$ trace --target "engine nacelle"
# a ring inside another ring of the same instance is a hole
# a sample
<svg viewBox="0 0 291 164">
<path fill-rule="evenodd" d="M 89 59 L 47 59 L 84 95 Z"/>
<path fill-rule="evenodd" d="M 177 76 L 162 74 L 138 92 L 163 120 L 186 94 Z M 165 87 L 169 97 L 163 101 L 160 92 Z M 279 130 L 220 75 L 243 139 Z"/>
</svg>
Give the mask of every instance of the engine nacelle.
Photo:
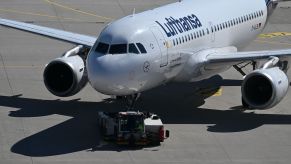
<svg viewBox="0 0 291 164">
<path fill-rule="evenodd" d="M 76 55 L 72 56 L 64 56 L 60 58 L 58 58 L 50 62 L 45 68 L 43 76 L 45 85 L 48 90 L 53 94 L 60 97 L 66 97 L 74 95 L 77 93 L 87 84 L 88 80 L 84 61 L 80 56 Z"/>
<path fill-rule="evenodd" d="M 261 109 L 268 109 L 273 107 L 281 101 L 285 96 L 288 90 L 289 86 L 289 81 L 287 76 L 283 71 L 278 68 L 280 67 L 272 67 L 274 68 L 263 69 L 259 69 L 247 75 L 244 80 L 242 84 L 242 92 L 243 100 L 248 104 L 250 108 Z"/>
</svg>

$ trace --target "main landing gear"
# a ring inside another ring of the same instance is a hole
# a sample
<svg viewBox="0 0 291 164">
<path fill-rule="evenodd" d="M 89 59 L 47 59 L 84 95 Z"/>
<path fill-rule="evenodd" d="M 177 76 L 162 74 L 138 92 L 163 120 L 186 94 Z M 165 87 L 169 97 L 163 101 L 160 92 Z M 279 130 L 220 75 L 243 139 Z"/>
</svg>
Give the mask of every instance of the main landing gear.
<svg viewBox="0 0 291 164">
<path fill-rule="evenodd" d="M 252 69 L 255 70 L 257 69 L 257 62 L 256 61 L 252 61 L 247 63 L 243 62 L 232 66 L 238 71 L 238 72 L 244 76 L 247 74 L 242 70 L 242 69 L 249 65 L 252 65 Z"/>
<path fill-rule="evenodd" d="M 258 67 L 258 63 L 256 61 L 252 61 L 250 62 L 246 62 L 248 63 L 243 62 L 236 65 L 233 65 L 233 66 L 238 72 L 244 76 L 248 75 L 242 70 L 242 69 L 248 66 L 248 65 L 252 65 L 252 69 L 253 71 L 257 69 Z M 251 109 L 251 108 L 243 98 L 243 97 L 241 98 L 243 110 L 250 109 Z"/>
</svg>

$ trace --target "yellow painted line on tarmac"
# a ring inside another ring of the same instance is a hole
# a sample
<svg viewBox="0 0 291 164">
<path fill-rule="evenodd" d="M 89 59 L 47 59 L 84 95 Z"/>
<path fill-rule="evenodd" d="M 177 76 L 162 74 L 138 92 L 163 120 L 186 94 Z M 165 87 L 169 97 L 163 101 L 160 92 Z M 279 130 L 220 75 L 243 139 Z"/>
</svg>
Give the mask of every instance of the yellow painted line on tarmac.
<svg viewBox="0 0 291 164">
<path fill-rule="evenodd" d="M 0 7 L 0 12 L 5 12 L 14 13 L 28 15 L 38 16 L 51 18 L 56 19 L 60 17 L 45 14 L 41 13 L 36 13 L 28 12 L 20 11 L 9 9 L 1 9 Z M 60 19 L 71 20 L 78 21 L 82 21 L 81 19 L 69 18 L 62 18 Z"/>
<path fill-rule="evenodd" d="M 222 87 L 221 89 L 220 87 L 219 89 L 215 94 L 214 92 L 213 96 L 221 96 L 223 91 Z"/>
<path fill-rule="evenodd" d="M 214 96 L 220 96 L 222 95 L 223 89 L 220 87 L 219 89 L 216 87 L 212 88 L 202 88 L 197 92 L 200 94 L 207 97 Z"/>
<path fill-rule="evenodd" d="M 291 36 L 291 32 L 274 32 L 272 33 L 267 33 L 261 34 L 257 37 L 260 38 L 264 39 L 267 38 L 273 38 L 278 37 Z"/>
<path fill-rule="evenodd" d="M 110 21 L 114 20 L 111 18 L 102 16 L 92 13 L 84 11 L 77 9 L 71 8 L 73 7 L 66 6 L 62 4 L 49 0 L 43 0 L 46 2 L 53 5 L 69 10 L 83 14 L 99 18 Z"/>
</svg>

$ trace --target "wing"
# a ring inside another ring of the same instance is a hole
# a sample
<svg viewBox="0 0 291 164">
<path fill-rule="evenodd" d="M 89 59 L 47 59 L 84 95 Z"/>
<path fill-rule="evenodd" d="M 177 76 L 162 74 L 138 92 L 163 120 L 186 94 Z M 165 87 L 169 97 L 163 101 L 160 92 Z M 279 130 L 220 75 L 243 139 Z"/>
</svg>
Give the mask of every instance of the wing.
<svg viewBox="0 0 291 164">
<path fill-rule="evenodd" d="M 94 44 L 97 38 L 85 35 L 79 34 L 61 30 L 45 27 L 31 24 L 27 23 L 20 22 L 11 20 L 3 19 L 0 18 L 0 25 L 1 25 L 17 29 L 33 33 L 49 37 L 56 39 L 61 40 L 72 43 L 76 44 L 80 44 L 85 46 L 92 47 Z"/>
<path fill-rule="evenodd" d="M 255 51 L 239 52 L 235 52 L 217 53 L 209 54 L 206 58 L 206 63 L 209 64 L 228 64 L 232 63 L 233 64 L 248 61 L 255 61 L 267 59 L 270 57 L 275 56 L 280 58 L 283 57 L 291 57 L 291 49 L 282 49 L 284 50 L 280 50 L 260 51 Z"/>
</svg>

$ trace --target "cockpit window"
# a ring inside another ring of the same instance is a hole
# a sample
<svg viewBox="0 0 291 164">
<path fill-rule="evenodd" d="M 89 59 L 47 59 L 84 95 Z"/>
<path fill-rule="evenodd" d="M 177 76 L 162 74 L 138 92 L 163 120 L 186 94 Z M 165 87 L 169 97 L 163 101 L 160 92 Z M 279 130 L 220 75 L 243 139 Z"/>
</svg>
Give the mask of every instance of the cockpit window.
<svg viewBox="0 0 291 164">
<path fill-rule="evenodd" d="M 100 53 L 105 54 L 108 52 L 109 46 L 110 45 L 100 42 L 97 46 L 95 50 L 95 51 Z"/>
<path fill-rule="evenodd" d="M 147 53 L 146 49 L 145 48 L 141 43 L 137 43 L 137 45 L 141 53 Z"/>
<path fill-rule="evenodd" d="M 100 53 L 105 54 L 107 53 L 109 48 L 109 44 L 107 44 L 100 42 L 97 46 L 95 51 Z"/>
<path fill-rule="evenodd" d="M 139 54 L 139 52 L 136 46 L 134 46 L 136 45 L 132 43 L 130 44 L 129 45 L 129 53 Z"/>
<path fill-rule="evenodd" d="M 113 44 L 115 45 L 111 45 L 109 52 L 111 54 L 123 54 L 127 53 L 127 44 Z"/>
</svg>

